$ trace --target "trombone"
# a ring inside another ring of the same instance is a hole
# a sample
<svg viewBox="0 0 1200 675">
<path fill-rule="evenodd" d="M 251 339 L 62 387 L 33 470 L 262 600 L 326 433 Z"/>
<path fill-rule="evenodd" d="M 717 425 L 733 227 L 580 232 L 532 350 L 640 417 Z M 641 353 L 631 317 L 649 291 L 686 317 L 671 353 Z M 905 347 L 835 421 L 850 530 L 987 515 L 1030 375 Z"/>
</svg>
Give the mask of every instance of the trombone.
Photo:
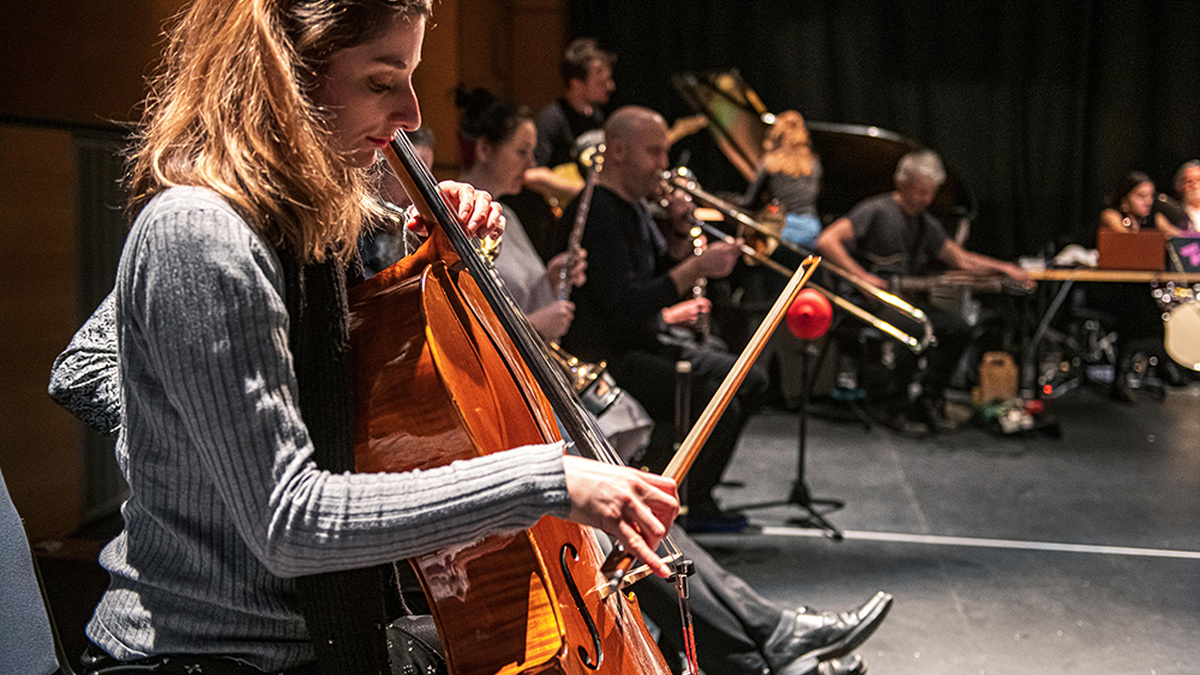
<svg viewBox="0 0 1200 675">
<path fill-rule="evenodd" d="M 923 311 L 891 293 L 878 289 L 850 272 L 826 260 L 821 266 L 852 284 L 865 294 L 875 298 L 906 316 L 919 326 L 919 337 L 903 331 L 895 326 L 819 285 L 810 281 L 808 285 L 822 294 L 832 303 L 858 319 L 902 343 L 916 355 L 937 342 L 931 322 Z M 740 209 L 702 189 L 692 177 L 690 171 L 682 167 L 676 170 L 663 172 L 663 179 L 670 185 L 705 203 L 755 233 L 766 242 L 776 243 L 802 256 L 811 254 L 786 241 Z M 751 259 L 789 278 L 794 272 L 753 247 L 742 243 L 742 252 Z M 703 221 L 700 225 L 712 235 L 732 243 L 732 237 Z"/>
</svg>

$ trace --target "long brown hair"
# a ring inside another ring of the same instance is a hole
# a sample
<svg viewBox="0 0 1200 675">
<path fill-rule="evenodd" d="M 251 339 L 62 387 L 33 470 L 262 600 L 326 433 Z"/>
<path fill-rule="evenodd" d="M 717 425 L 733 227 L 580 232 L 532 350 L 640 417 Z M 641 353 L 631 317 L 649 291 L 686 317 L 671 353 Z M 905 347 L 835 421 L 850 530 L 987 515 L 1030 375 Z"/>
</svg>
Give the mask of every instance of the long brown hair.
<svg viewBox="0 0 1200 675">
<path fill-rule="evenodd" d="M 813 174 L 813 165 L 816 155 L 811 151 L 808 141 L 808 132 L 801 114 L 792 109 L 781 113 L 777 116 L 764 141 L 764 155 L 762 161 L 764 168 L 771 173 L 780 173 L 794 177 L 807 176 Z"/>
<path fill-rule="evenodd" d="M 203 186 L 220 194 L 271 244 L 289 250 L 303 261 L 322 261 L 330 250 L 347 259 L 353 255 L 358 234 L 372 213 L 374 188 L 367 172 L 346 165 L 334 151 L 327 123 L 309 96 L 333 52 L 367 42 L 382 33 L 396 16 L 414 19 L 430 15 L 430 0 L 196 0 L 176 19 L 159 73 L 151 80 L 146 109 L 131 152 L 131 210 L 140 209 L 155 195 L 174 185 Z"/>
</svg>

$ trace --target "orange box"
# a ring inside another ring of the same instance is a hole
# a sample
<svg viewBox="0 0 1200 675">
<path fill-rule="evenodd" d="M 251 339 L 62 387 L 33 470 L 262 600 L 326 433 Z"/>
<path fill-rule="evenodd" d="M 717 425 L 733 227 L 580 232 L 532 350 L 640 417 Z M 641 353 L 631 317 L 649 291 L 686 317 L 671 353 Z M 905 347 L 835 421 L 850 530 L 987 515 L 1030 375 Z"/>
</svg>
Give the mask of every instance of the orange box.
<svg viewBox="0 0 1200 675">
<path fill-rule="evenodd" d="M 1011 355 L 1005 352 L 994 351 L 985 353 L 980 363 L 979 372 L 978 402 L 982 404 L 997 399 L 1009 400 L 1016 397 L 1018 373 L 1017 368 Z"/>
<path fill-rule="evenodd" d="M 1166 249 L 1166 236 L 1157 230 L 1145 230 L 1137 232 L 1117 232 L 1103 228 L 1098 233 L 1098 268 L 1103 269 L 1118 270 L 1165 271 Z"/>
</svg>

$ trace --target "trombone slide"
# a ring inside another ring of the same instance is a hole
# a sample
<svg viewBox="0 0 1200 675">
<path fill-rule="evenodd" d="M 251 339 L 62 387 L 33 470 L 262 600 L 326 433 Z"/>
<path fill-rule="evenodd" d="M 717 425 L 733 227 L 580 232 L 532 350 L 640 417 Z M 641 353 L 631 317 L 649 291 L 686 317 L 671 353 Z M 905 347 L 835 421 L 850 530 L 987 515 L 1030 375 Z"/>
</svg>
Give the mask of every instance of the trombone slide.
<svg viewBox="0 0 1200 675">
<path fill-rule="evenodd" d="M 923 311 L 891 293 L 878 289 L 851 273 L 829 262 L 824 262 L 823 268 L 846 280 L 865 294 L 869 295 L 907 316 L 922 328 L 919 336 L 909 334 L 840 296 L 814 283 L 810 283 L 811 287 L 824 295 L 834 304 L 858 319 L 902 343 L 913 352 L 919 354 L 936 342 L 932 325 Z M 763 225 L 738 208 L 700 188 L 696 182 L 687 177 L 687 169 L 680 169 L 674 172 L 665 172 L 664 177 L 669 184 L 689 194 L 762 236 L 775 240 L 782 246 L 801 256 L 807 256 L 811 254 L 769 232 Z M 792 271 L 752 247 L 741 244 L 742 253 L 790 279 Z M 705 221 L 699 221 L 700 225 L 713 236 L 734 244 L 734 239 Z"/>
</svg>

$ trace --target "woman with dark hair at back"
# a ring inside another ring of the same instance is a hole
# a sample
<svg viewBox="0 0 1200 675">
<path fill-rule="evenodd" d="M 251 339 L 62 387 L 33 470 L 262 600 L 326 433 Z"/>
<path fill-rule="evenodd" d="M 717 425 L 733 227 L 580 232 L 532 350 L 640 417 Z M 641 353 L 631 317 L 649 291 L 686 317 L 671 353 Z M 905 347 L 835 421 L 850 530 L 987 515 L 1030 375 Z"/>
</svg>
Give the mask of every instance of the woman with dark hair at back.
<svg viewBox="0 0 1200 675">
<path fill-rule="evenodd" d="M 1162 313 L 1146 284 L 1120 283 L 1099 283 L 1091 285 L 1087 292 L 1090 303 L 1113 314 L 1118 337 L 1113 381 L 1109 393 L 1112 399 L 1124 402 L 1134 402 L 1133 385 L 1139 375 L 1147 375 L 1150 365 L 1157 366 L 1156 372 L 1164 381 L 1174 384 L 1182 382 L 1181 377 L 1162 346 L 1164 335 Z M 1157 228 L 1162 216 L 1153 212 L 1156 194 L 1155 185 L 1148 175 L 1139 171 L 1129 171 L 1122 175 L 1116 187 L 1105 199 L 1105 208 L 1100 212 L 1098 230 L 1123 234 L 1133 234 L 1149 228 Z"/>
<path fill-rule="evenodd" d="M 537 135 L 536 127 L 527 109 L 513 102 L 498 98 L 481 88 L 469 91 L 459 89 L 455 99 L 462 112 L 459 130 L 460 154 L 464 170 L 458 179 L 499 197 L 516 194 L 523 188 L 525 171 L 533 166 Z M 552 342 L 565 334 L 573 316 L 574 305 L 568 300 L 557 300 L 555 291 L 568 257 L 566 253 L 560 253 L 543 265 L 515 213 L 505 206 L 506 230 L 495 264 L 509 291 L 540 334 Z M 585 281 L 586 251 L 581 251 L 567 277 L 574 287 Z"/>
<path fill-rule="evenodd" d="M 1105 199 L 1105 207 L 1101 212 L 1099 219 L 1099 228 L 1106 230 L 1123 233 L 1134 233 L 1150 228 L 1163 229 L 1162 225 L 1153 212 L 1157 192 L 1154 183 L 1148 175 L 1139 171 L 1130 171 L 1123 174 L 1115 189 Z"/>
</svg>

